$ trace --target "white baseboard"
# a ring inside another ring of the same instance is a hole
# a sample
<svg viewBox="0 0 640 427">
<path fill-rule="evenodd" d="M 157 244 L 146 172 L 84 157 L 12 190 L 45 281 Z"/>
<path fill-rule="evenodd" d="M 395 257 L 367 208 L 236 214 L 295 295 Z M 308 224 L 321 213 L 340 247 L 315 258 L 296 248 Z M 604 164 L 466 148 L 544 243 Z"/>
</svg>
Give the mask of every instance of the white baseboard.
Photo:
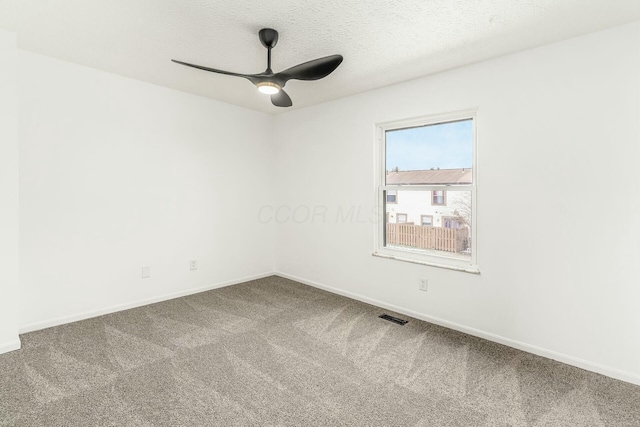
<svg viewBox="0 0 640 427">
<path fill-rule="evenodd" d="M 0 354 L 7 353 L 12 351 L 19 350 L 21 347 L 21 342 L 18 336 L 13 340 L 0 344 Z"/>
<path fill-rule="evenodd" d="M 181 297 L 224 287 L 238 284 L 275 275 L 272 271 L 255 275 L 196 288 L 185 290 L 124 304 L 116 305 L 100 309 L 56 318 L 44 321 L 36 322 L 21 326 L 19 330 L 20 334 L 31 332 L 86 319 L 151 304 Z"/>
<path fill-rule="evenodd" d="M 275 272 L 277 276 L 292 280 L 333 293 L 364 302 L 382 308 L 406 315 L 411 317 L 442 326 L 511 347 L 583 369 L 640 386 L 640 376 L 613 368 L 594 363 L 581 359 L 511 339 L 498 335 L 431 316 L 422 314 L 417 312 L 360 295 L 337 288 L 281 272 Z"/>
</svg>

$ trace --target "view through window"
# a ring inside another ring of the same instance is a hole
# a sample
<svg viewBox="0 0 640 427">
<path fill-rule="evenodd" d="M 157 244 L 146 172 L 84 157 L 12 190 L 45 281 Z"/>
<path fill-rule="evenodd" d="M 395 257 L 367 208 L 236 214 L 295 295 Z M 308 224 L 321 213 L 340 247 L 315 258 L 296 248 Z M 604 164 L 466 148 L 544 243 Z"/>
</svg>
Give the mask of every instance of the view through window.
<svg viewBox="0 0 640 427">
<path fill-rule="evenodd" d="M 474 222 L 475 184 L 474 180 L 475 114 L 469 113 L 465 116 L 448 120 L 428 118 L 403 126 L 402 122 L 382 126 L 381 151 L 383 168 L 381 172 L 379 201 L 383 210 L 385 220 L 380 229 L 379 250 L 400 253 L 409 258 L 447 264 L 449 259 L 454 266 L 475 265 L 474 240 Z"/>
</svg>

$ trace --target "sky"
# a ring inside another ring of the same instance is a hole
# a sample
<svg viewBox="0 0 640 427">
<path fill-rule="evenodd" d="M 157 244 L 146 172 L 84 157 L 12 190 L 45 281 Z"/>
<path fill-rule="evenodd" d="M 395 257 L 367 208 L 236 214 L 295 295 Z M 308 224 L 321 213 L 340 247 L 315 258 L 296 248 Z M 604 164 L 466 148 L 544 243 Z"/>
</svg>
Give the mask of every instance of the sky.
<svg viewBox="0 0 640 427">
<path fill-rule="evenodd" d="M 397 167 L 401 170 L 422 170 L 434 168 L 446 169 L 465 168 L 471 168 L 473 163 L 473 120 L 465 120 L 413 128 L 390 131 L 386 132 L 386 167 L 388 171 Z"/>
</svg>

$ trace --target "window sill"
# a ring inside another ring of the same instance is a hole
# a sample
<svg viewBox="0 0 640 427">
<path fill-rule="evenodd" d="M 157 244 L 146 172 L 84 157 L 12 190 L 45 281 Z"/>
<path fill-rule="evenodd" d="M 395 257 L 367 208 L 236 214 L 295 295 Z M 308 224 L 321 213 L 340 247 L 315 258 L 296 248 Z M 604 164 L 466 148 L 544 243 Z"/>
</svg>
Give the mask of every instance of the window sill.
<svg viewBox="0 0 640 427">
<path fill-rule="evenodd" d="M 438 263 L 429 261 L 419 260 L 378 253 L 379 252 L 375 252 L 371 254 L 376 257 L 395 260 L 405 262 L 416 264 L 429 266 L 433 267 L 446 269 L 479 275 L 480 272 L 477 266 L 471 266 L 465 267 L 443 264 Z"/>
</svg>

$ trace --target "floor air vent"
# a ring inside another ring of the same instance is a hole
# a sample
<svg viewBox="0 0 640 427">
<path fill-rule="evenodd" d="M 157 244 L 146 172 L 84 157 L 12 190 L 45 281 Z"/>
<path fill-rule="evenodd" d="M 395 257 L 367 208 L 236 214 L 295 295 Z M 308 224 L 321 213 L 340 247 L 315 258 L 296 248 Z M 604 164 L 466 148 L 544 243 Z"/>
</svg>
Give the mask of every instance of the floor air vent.
<svg viewBox="0 0 640 427">
<path fill-rule="evenodd" d="M 401 325 L 405 325 L 409 321 L 394 317 L 387 314 L 382 314 L 384 315 L 380 315 L 379 318 Z"/>
</svg>

